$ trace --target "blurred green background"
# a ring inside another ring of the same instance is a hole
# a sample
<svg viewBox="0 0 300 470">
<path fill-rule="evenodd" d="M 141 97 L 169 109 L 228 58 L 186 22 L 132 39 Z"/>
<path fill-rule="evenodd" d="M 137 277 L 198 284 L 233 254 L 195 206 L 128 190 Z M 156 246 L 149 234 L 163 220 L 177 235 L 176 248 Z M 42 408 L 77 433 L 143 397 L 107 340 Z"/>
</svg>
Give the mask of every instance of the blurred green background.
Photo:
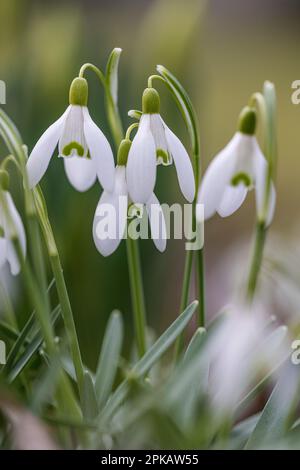
<svg viewBox="0 0 300 470">
<path fill-rule="evenodd" d="M 203 169 L 216 152 L 225 145 L 235 131 L 237 116 L 252 92 L 260 90 L 265 79 L 275 82 L 278 95 L 278 137 L 279 141 L 278 202 L 273 230 L 287 235 L 298 219 L 300 159 L 300 107 L 291 103 L 291 82 L 300 78 L 299 41 L 300 2 L 296 0 L 209 0 L 103 0 L 61 1 L 0 0 L 0 78 L 7 83 L 7 103 L 4 108 L 14 120 L 30 150 L 45 128 L 63 112 L 68 103 L 69 84 L 84 62 L 92 62 L 103 68 L 111 49 L 117 46 L 122 48 L 119 91 L 121 113 L 125 127 L 131 123 L 127 110 L 141 107 L 141 97 L 148 75 L 154 73 L 156 64 L 163 64 L 178 76 L 192 98 L 199 116 Z M 132 336 L 132 320 L 125 248 L 124 242 L 116 253 L 105 260 L 94 248 L 91 229 L 94 211 L 101 191 L 97 184 L 87 193 L 79 194 L 67 182 L 61 161 L 54 158 L 42 183 L 62 258 L 85 362 L 91 367 L 95 366 L 107 317 L 114 308 L 120 308 L 126 320 L 128 341 Z M 144 241 L 141 246 L 144 280 L 149 323 L 158 332 L 162 331 L 178 313 L 184 258 L 184 246 L 182 241 L 170 241 L 165 254 L 159 254 L 150 241 Z M 243 239 L 250 242 L 254 220 L 254 199 L 252 195 L 237 214 L 227 219 L 216 217 L 206 225 L 207 305 L 210 318 L 227 301 L 229 272 L 224 267 L 223 258 Z M 171 168 L 160 168 L 156 193 L 161 201 L 169 202 L 181 200 L 175 170 Z M 109 133 L 103 107 L 103 91 L 91 73 L 89 106 L 92 116 L 108 137 Z M 167 93 L 160 87 L 162 98 L 162 116 L 171 127 L 189 146 L 183 121 Z M 18 304 L 20 314 L 29 311 L 25 300 L 20 294 Z M 245 271 L 248 266 L 248 259 L 244 258 L 240 267 Z"/>
</svg>

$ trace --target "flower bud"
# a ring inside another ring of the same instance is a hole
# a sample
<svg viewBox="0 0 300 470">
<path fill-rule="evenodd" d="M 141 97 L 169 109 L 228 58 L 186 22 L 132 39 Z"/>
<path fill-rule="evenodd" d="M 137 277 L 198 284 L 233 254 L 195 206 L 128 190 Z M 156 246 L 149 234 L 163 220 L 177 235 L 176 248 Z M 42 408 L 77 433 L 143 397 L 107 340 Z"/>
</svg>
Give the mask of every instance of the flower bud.
<svg viewBox="0 0 300 470">
<path fill-rule="evenodd" d="M 142 110 L 144 114 L 158 114 L 160 111 L 160 98 L 158 92 L 153 88 L 146 88 L 144 91 L 142 99 Z"/>
<path fill-rule="evenodd" d="M 85 78 L 77 77 L 72 82 L 70 87 L 69 96 L 69 103 L 72 105 L 87 106 L 88 96 L 88 84 Z"/>
</svg>

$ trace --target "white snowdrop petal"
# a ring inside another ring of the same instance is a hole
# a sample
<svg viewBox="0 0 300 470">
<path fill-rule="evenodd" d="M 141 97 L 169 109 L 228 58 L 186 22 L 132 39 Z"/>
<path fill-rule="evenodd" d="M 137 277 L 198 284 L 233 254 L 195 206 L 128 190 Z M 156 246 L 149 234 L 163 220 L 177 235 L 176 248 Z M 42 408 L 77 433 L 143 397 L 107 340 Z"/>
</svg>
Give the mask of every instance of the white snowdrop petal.
<svg viewBox="0 0 300 470">
<path fill-rule="evenodd" d="M 84 120 L 83 113 L 84 107 L 77 105 L 70 105 L 69 112 L 65 120 L 63 130 L 61 137 L 59 141 L 59 152 L 60 156 L 65 157 L 77 156 L 82 157 L 87 156 L 88 152 L 87 144 L 84 133 Z"/>
<path fill-rule="evenodd" d="M 89 189 L 95 182 L 97 176 L 95 166 L 93 160 L 82 157 L 68 157 L 64 159 L 64 165 L 67 177 L 70 182 L 75 189 L 80 192 L 83 192 Z"/>
<path fill-rule="evenodd" d="M 91 118 L 87 108 L 83 108 L 84 122 L 84 132 L 87 144 L 91 157 L 94 162 L 98 178 L 103 188 L 109 192 L 113 191 L 114 186 L 115 170 L 113 153 L 108 141 L 102 132 Z"/>
<path fill-rule="evenodd" d="M 6 199 L 7 206 L 11 219 L 13 226 L 16 231 L 18 238 L 24 258 L 26 254 L 26 236 L 24 226 L 21 218 L 19 212 L 18 212 L 11 196 L 9 192 L 5 191 L 4 196 Z M 8 221 L 5 224 L 5 233 L 8 238 L 10 237 L 10 231 Z M 14 252 L 14 247 L 13 250 Z"/>
<path fill-rule="evenodd" d="M 190 158 L 185 148 L 177 136 L 165 125 L 165 132 L 169 151 L 172 156 L 176 168 L 179 185 L 183 195 L 190 202 L 194 201 L 195 193 L 195 182 L 193 170 Z"/>
<path fill-rule="evenodd" d="M 20 270 L 20 263 L 16 252 L 12 242 L 8 240 L 7 241 L 7 260 L 10 266 L 11 274 L 15 276 L 15 275 L 19 274 Z"/>
<path fill-rule="evenodd" d="M 127 216 L 128 198 L 125 177 L 125 167 L 116 167 L 116 174 L 114 191 L 110 193 L 105 191 L 102 194 L 96 209 L 93 225 L 93 237 L 97 250 L 104 256 L 108 256 L 114 252 L 118 247 L 124 235 L 127 222 Z"/>
<path fill-rule="evenodd" d="M 155 142 L 156 150 L 162 150 L 168 153 L 168 146 L 165 133 L 165 126 L 163 121 L 160 115 L 158 114 L 151 114 L 150 117 L 150 126 L 152 134 L 153 137 Z"/>
<path fill-rule="evenodd" d="M 131 198 L 134 203 L 147 203 L 154 189 L 156 177 L 156 152 L 155 143 L 150 128 L 150 115 L 143 115 L 140 121 L 138 131 L 133 141 L 129 152 L 126 170 L 126 174 L 128 189 Z"/>
<path fill-rule="evenodd" d="M 146 205 L 146 209 L 147 211 L 150 224 L 151 234 L 152 239 L 157 249 L 161 252 L 165 251 L 167 238 L 167 233 L 164 215 L 158 199 L 153 193 Z"/>
<path fill-rule="evenodd" d="M 0 238 L 0 269 L 2 268 L 6 261 L 7 251 L 7 243 L 5 239 L 4 238 Z"/>
<path fill-rule="evenodd" d="M 63 130 L 64 122 L 69 112 L 70 108 L 69 106 L 64 114 L 45 131 L 36 144 L 31 153 L 26 165 L 28 176 L 30 189 L 37 185 L 43 176 L 47 169 L 52 155 L 58 142 Z"/>
<path fill-rule="evenodd" d="M 198 196 L 198 203 L 204 205 L 204 213 L 205 219 L 207 219 L 214 215 L 219 206 L 226 188 L 231 179 L 233 170 L 235 166 L 237 157 L 235 152 L 237 144 L 239 143 L 240 137 L 238 133 L 234 136 L 224 149 L 223 149 L 217 154 L 208 167 L 203 177 Z"/>
<path fill-rule="evenodd" d="M 256 208 L 258 217 L 261 217 L 263 215 L 265 194 L 265 190 L 267 169 L 267 162 L 259 147 L 258 142 L 256 145 L 254 158 L 255 176 L 255 186 L 256 204 Z M 274 214 L 275 210 L 276 196 L 275 188 L 273 183 L 271 183 L 268 212 L 266 219 L 266 225 L 268 226 L 272 221 Z"/>
<path fill-rule="evenodd" d="M 237 186 L 230 186 L 232 185 L 227 186 L 222 197 L 219 207 L 218 206 L 217 211 L 221 217 L 226 217 L 231 215 L 241 206 L 245 199 L 247 194 L 247 188 L 242 183 Z"/>
<path fill-rule="evenodd" d="M 266 226 L 269 226 L 271 223 L 274 217 L 275 210 L 276 204 L 276 191 L 273 182 L 271 184 L 269 200 L 269 205 L 268 212 L 266 220 Z"/>
</svg>

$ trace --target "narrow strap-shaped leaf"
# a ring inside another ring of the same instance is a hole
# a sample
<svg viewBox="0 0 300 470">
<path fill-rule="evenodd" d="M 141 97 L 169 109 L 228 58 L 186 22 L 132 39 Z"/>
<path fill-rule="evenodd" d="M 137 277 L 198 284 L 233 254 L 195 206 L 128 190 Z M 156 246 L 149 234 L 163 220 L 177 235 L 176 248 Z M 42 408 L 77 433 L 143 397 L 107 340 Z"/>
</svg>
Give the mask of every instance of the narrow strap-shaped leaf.
<svg viewBox="0 0 300 470">
<path fill-rule="evenodd" d="M 14 345 L 10 351 L 9 355 L 8 353 L 7 361 L 3 369 L 3 372 L 6 373 L 10 370 L 17 356 L 24 345 L 25 342 L 27 337 L 32 329 L 35 323 L 35 318 L 34 314 L 32 314 L 26 323 L 24 327 L 20 333 Z"/>
<path fill-rule="evenodd" d="M 30 316 L 23 328 L 19 334 L 16 331 L 17 335 L 15 343 L 11 349 L 7 358 L 7 361 L 3 369 L 3 373 L 6 374 L 11 368 L 16 358 L 24 345 L 28 343 L 27 338 L 30 334 L 34 328 L 36 324 L 35 311 Z M 47 292 L 49 292 L 54 284 L 54 278 L 48 286 Z"/>
<path fill-rule="evenodd" d="M 17 340 L 19 336 L 19 332 L 14 328 L 4 321 L 0 321 L 0 334 L 10 340 L 15 341 Z"/>
<path fill-rule="evenodd" d="M 26 366 L 32 357 L 37 351 L 43 343 L 44 339 L 40 330 L 34 336 L 32 340 L 30 341 L 22 354 L 19 358 L 13 365 L 11 369 L 8 373 L 7 379 L 9 383 L 12 383 L 19 375 Z M 54 326 L 60 316 L 60 306 L 57 306 L 52 313 L 51 317 L 51 321 Z"/>
<path fill-rule="evenodd" d="M 34 388 L 32 395 L 31 407 L 32 411 L 36 414 L 40 414 L 43 408 L 43 405 L 49 401 L 51 397 L 55 396 L 55 392 L 61 370 L 61 366 L 59 354 L 59 350 L 57 350 L 55 354 L 51 356 L 48 367 L 42 377 Z"/>
<path fill-rule="evenodd" d="M 86 420 L 91 420 L 95 418 L 98 414 L 99 410 L 98 409 L 97 400 L 94 385 L 91 375 L 89 371 L 85 371 L 83 381 L 82 404 L 82 408 L 84 416 Z"/>
<path fill-rule="evenodd" d="M 190 321 L 198 305 L 198 301 L 193 301 L 160 337 L 146 353 L 136 364 L 131 371 L 131 373 L 135 378 L 139 378 L 145 375 L 174 342 Z M 100 420 L 107 421 L 114 412 L 125 399 L 129 389 L 129 380 L 127 377 L 113 394 L 100 416 Z"/>
<path fill-rule="evenodd" d="M 120 312 L 114 311 L 111 315 L 107 326 L 99 359 L 96 375 L 95 384 L 95 388 L 98 404 L 100 408 L 105 404 L 111 392 L 118 366 L 123 339 L 123 324 Z"/>
<path fill-rule="evenodd" d="M 120 57 L 122 50 L 116 47 L 112 52 L 108 60 L 106 71 L 105 93 L 106 97 L 106 112 L 109 123 L 114 141 L 117 149 L 124 136 L 123 128 L 122 123 L 119 112 L 118 105 L 118 66 Z"/>
<path fill-rule="evenodd" d="M 260 417 L 246 445 L 246 449 L 263 448 L 269 444 L 274 442 L 284 436 L 290 423 L 291 416 L 295 407 L 299 402 L 298 397 L 300 380 L 299 377 L 299 370 L 297 366 L 292 364 L 289 358 L 284 365 L 279 379 L 269 399 L 262 412 Z"/>
<path fill-rule="evenodd" d="M 110 92 L 111 95 L 115 105 L 117 105 L 118 101 L 118 69 L 120 57 L 122 50 L 123 49 L 118 48 L 114 48 L 110 55 L 107 63 L 106 72 L 106 76 L 107 84 L 109 88 Z"/>
<path fill-rule="evenodd" d="M 185 90 L 175 76 L 167 69 L 163 65 L 158 65 L 157 70 L 167 83 L 173 94 L 176 100 L 180 110 L 186 123 L 192 144 L 194 154 L 199 156 L 199 150 L 200 144 L 197 130 L 198 124 L 196 113 L 190 98 Z M 195 169 L 195 171 L 199 172 L 199 169 Z"/>
</svg>

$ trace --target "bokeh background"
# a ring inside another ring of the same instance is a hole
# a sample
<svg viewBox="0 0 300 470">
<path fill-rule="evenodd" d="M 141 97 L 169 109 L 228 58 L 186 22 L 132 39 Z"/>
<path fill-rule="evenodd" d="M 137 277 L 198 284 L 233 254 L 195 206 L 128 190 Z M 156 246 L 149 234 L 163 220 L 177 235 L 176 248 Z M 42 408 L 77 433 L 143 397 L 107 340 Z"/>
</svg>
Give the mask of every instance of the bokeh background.
<svg viewBox="0 0 300 470">
<path fill-rule="evenodd" d="M 272 232 L 287 249 L 297 244 L 300 191 L 299 185 L 300 163 L 300 107 L 291 103 L 291 83 L 300 77 L 299 45 L 300 41 L 300 3 L 296 0 L 129 0 L 43 0 L 0 0 L 0 79 L 7 83 L 7 102 L 4 109 L 14 120 L 30 150 L 46 127 L 59 116 L 68 104 L 68 91 L 70 83 L 84 62 L 92 62 L 103 68 L 111 49 L 117 46 L 123 49 L 120 67 L 120 108 L 125 127 L 131 123 L 127 110 L 141 107 L 141 95 L 150 74 L 155 73 L 155 64 L 163 64 L 179 78 L 192 98 L 199 117 L 203 169 L 220 148 L 225 145 L 235 131 L 237 116 L 253 92 L 261 89 L 265 79 L 275 82 L 278 96 L 278 126 L 279 160 L 277 185 L 278 201 Z M 61 255 L 85 362 L 91 367 L 95 365 L 108 315 L 115 308 L 120 309 L 126 320 L 128 341 L 132 336 L 132 321 L 125 244 L 106 260 L 95 249 L 92 238 L 92 219 L 101 190 L 96 184 L 88 193 L 78 194 L 67 182 L 61 161 L 54 157 L 42 184 Z M 254 199 L 252 194 L 241 210 L 229 219 L 214 218 L 206 224 L 205 243 L 207 278 L 207 308 L 210 319 L 230 298 L 233 272 L 246 272 L 248 268 L 252 234 L 255 221 Z M 182 241 L 170 241 L 165 254 L 158 254 L 150 240 L 140 244 L 149 324 L 158 332 L 162 331 L 178 313 L 184 258 L 184 246 Z M 157 188 L 159 199 L 166 202 L 182 201 L 173 167 L 160 169 Z M 103 91 L 91 73 L 89 107 L 93 117 L 110 139 L 109 131 L 104 113 Z M 163 117 L 189 147 L 186 130 L 180 115 L 166 92 L 160 86 Z M 20 286 L 14 286 L 16 307 L 21 318 L 28 314 L 29 307 Z M 236 257 L 242 244 L 246 247 L 245 256 Z"/>
</svg>

